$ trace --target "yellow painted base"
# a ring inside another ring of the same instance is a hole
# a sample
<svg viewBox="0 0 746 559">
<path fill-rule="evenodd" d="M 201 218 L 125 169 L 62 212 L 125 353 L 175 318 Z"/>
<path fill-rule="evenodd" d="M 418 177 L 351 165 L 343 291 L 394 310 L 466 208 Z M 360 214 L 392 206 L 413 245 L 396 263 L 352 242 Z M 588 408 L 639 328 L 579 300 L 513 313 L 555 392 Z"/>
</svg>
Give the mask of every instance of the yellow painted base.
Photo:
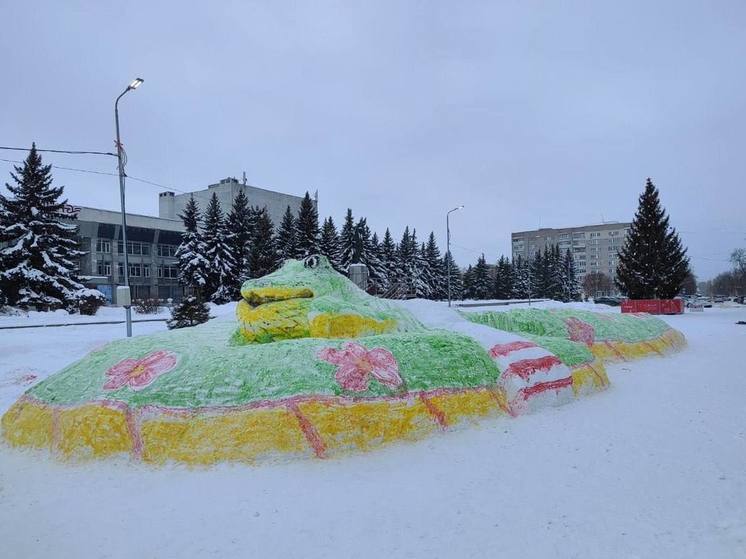
<svg viewBox="0 0 746 559">
<path fill-rule="evenodd" d="M 222 461 L 252 462 L 277 456 L 334 456 L 353 450 L 368 450 L 396 441 L 421 439 L 436 431 L 465 422 L 506 413 L 505 395 L 497 389 L 478 388 L 452 392 L 444 391 L 424 395 L 412 394 L 409 398 L 353 401 L 311 399 L 269 407 L 218 411 L 207 411 L 178 414 L 168 410 L 152 410 L 142 417 L 128 417 L 126 410 L 113 408 L 103 404 L 91 403 L 75 407 L 54 407 L 25 397 L 13 405 L 4 415 L 1 420 L 3 437 L 11 446 L 49 449 L 66 459 L 88 459 L 127 453 L 138 459 L 157 464 L 173 461 L 194 465 L 206 465 Z M 628 359 L 657 353 L 661 355 L 684 346 L 686 342 L 680 332 L 670 331 L 657 340 L 635 344 L 595 344 L 592 349 L 597 358 L 593 363 L 576 368 L 572 373 L 574 394 L 579 396 L 605 389 L 610 384 L 602 360 Z"/>
</svg>

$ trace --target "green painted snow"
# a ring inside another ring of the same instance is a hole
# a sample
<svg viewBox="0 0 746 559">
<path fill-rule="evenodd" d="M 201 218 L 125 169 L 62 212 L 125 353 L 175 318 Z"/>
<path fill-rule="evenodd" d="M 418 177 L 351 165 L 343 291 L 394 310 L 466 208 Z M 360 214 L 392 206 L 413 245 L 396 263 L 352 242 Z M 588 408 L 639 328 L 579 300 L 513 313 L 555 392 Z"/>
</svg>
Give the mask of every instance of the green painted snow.
<svg viewBox="0 0 746 559">
<path fill-rule="evenodd" d="M 658 337 L 671 328 L 662 320 L 652 316 L 643 317 L 627 314 L 598 313 L 574 309 L 517 309 L 505 312 L 492 311 L 477 313 L 462 312 L 463 317 L 471 321 L 498 329 L 522 334 L 544 337 L 568 339 L 568 330 L 565 322 L 566 318 L 576 318 L 591 325 L 595 332 L 595 339 L 599 341 L 621 341 L 631 343 L 650 340 Z"/>
<path fill-rule="evenodd" d="M 370 348 L 385 347 L 396 357 L 407 390 L 427 390 L 449 387 L 476 387 L 494 384 L 500 373 L 484 349 L 470 338 L 448 332 L 434 331 L 387 334 L 350 340 L 306 339 L 287 340 L 268 344 L 233 345 L 228 342 L 234 323 L 223 319 L 198 326 L 113 342 L 37 385 L 28 392 L 32 396 L 50 403 L 73 404 L 102 399 L 117 400 L 133 406 L 156 405 L 190 408 L 204 406 L 230 406 L 302 395 L 343 395 L 334 377 L 337 367 L 318 358 L 316 352 L 325 347 L 341 348 L 348 340 Z M 103 390 L 107 369 L 128 358 L 138 359 L 163 348 L 178 356 L 177 367 L 154 380 L 152 384 L 138 391 L 126 387 L 113 391 Z M 354 395 L 373 396 L 391 394 L 392 390 L 372 379 L 369 391 Z"/>
</svg>

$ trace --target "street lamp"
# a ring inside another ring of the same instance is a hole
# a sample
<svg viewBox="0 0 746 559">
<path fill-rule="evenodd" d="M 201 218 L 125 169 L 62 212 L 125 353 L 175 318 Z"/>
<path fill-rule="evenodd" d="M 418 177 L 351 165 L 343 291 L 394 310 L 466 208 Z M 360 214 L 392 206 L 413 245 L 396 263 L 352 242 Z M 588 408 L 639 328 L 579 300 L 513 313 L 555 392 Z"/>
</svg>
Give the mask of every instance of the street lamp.
<svg viewBox="0 0 746 559">
<path fill-rule="evenodd" d="M 447 282 L 448 302 L 448 306 L 451 307 L 451 264 L 452 256 L 450 252 L 450 230 L 449 221 L 450 213 L 463 209 L 465 207 L 462 205 L 448 211 L 446 215 L 447 227 L 447 253 L 448 257 L 446 262 L 447 264 Z"/>
<path fill-rule="evenodd" d="M 140 78 L 136 78 L 127 87 L 116 99 L 115 104 L 116 148 L 117 146 L 118 170 L 120 189 L 122 236 L 124 256 L 124 286 L 128 296 L 129 294 L 129 270 L 126 224 L 125 193 L 125 177 L 122 146 L 120 138 L 120 131 L 118 107 L 118 103 L 123 96 L 130 91 L 138 88 L 145 81 Z M 125 301 L 129 304 L 125 304 L 126 322 L 126 334 L 128 338 L 132 336 L 131 306 L 129 301 L 130 297 L 125 297 Z"/>
</svg>

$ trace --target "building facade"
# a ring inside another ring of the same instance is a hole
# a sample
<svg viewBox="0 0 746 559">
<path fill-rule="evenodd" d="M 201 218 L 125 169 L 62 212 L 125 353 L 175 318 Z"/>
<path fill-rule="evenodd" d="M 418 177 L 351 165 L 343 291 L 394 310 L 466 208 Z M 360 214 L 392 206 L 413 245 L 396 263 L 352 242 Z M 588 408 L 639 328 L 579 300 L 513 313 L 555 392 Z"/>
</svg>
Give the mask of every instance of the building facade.
<svg viewBox="0 0 746 559">
<path fill-rule="evenodd" d="M 520 255 L 522 259 L 532 259 L 535 253 L 547 246 L 558 244 L 563 255 L 570 248 L 574 257 L 579 278 L 581 282 L 586 274 L 592 272 L 601 272 L 609 276 L 613 280 L 616 275 L 616 269 L 618 262 L 618 254 L 626 239 L 631 223 L 608 222 L 597 225 L 592 225 L 557 229 L 549 228 L 542 228 L 535 230 L 511 233 L 511 240 L 512 256 L 514 260 Z"/>
<path fill-rule="evenodd" d="M 243 190 L 247 197 L 251 206 L 266 207 L 275 227 L 279 226 L 288 205 L 295 216 L 300 208 L 302 197 L 273 191 L 249 185 L 234 178 L 226 178 L 215 184 L 211 185 L 206 189 L 189 193 L 178 194 L 168 191 L 159 193 L 159 217 L 164 219 L 177 220 L 192 196 L 198 204 L 201 211 L 205 210 L 213 193 L 217 195 L 218 200 L 224 213 L 228 212 L 236 195 Z"/>
<path fill-rule="evenodd" d="M 228 212 L 236 195 L 243 190 L 252 206 L 266 207 L 276 227 L 280 224 L 282 217 L 288 205 L 296 216 L 303 197 L 272 191 L 240 183 L 234 178 L 228 178 L 203 190 L 178 195 L 173 192 L 159 192 L 159 217 L 134 214 L 127 214 L 127 249 L 129 264 L 129 281 L 133 300 L 151 298 L 179 300 L 184 296 L 184 288 L 178 283 L 178 260 L 175 255 L 185 228 L 179 217 L 190 197 L 194 196 L 203 212 L 206 208 L 212 193 L 216 193 L 224 213 Z M 116 287 L 124 284 L 124 249 L 120 212 L 79 206 L 67 205 L 65 210 L 77 226 L 80 247 L 85 253 L 80 262 L 80 274 L 87 286 L 100 290 L 110 302 L 116 304 Z"/>
<path fill-rule="evenodd" d="M 184 289 L 179 285 L 177 259 L 175 255 L 184 228 L 181 221 L 127 213 L 127 247 L 132 300 L 151 298 L 181 300 Z M 116 286 L 124 284 L 124 245 L 122 239 L 121 214 L 114 211 L 67 205 L 66 210 L 77 226 L 80 247 L 85 253 L 80 262 L 80 274 L 86 285 L 97 289 L 105 295 L 110 303 L 116 303 Z"/>
</svg>

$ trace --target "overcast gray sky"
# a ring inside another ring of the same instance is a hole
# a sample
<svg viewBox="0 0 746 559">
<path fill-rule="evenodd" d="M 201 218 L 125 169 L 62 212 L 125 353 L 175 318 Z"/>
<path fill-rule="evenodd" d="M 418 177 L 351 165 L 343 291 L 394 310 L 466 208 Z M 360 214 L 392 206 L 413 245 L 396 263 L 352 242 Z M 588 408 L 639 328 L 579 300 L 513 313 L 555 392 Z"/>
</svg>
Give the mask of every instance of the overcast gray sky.
<svg viewBox="0 0 746 559">
<path fill-rule="evenodd" d="M 730 250 L 746 245 L 744 132 L 746 128 L 746 2 L 738 1 L 512 2 L 173 2 L 0 2 L 3 26 L 0 38 L 3 66 L 0 94 L 0 144 L 72 149 L 113 150 L 113 100 L 134 76 L 146 83 L 122 102 L 122 134 L 129 158 L 129 174 L 186 191 L 246 172 L 250 184 L 296 194 L 319 189 L 321 216 L 332 215 L 339 225 L 348 206 L 381 234 L 387 225 L 398 240 L 405 224 L 415 227 L 422 241 L 432 229 L 445 245 L 445 210 L 463 203 L 467 208 L 452 219 L 453 253 L 465 266 L 483 251 L 491 261 L 510 250 L 510 232 L 545 226 L 571 226 L 632 218 L 647 175 L 652 177 L 689 250 L 695 272 L 702 280 L 726 269 Z M 117 178 L 58 170 L 54 171 L 72 203 L 114 209 L 118 207 Z M 157 214 L 157 187 L 128 182 L 128 209 L 137 213 Z M 45 161 L 63 166 L 114 172 L 116 163 L 105 158 L 47 155 Z M 9 180 L 10 163 L 0 162 L 1 183 Z M 21 159 L 23 154 L 3 151 L 2 159 Z"/>
</svg>

